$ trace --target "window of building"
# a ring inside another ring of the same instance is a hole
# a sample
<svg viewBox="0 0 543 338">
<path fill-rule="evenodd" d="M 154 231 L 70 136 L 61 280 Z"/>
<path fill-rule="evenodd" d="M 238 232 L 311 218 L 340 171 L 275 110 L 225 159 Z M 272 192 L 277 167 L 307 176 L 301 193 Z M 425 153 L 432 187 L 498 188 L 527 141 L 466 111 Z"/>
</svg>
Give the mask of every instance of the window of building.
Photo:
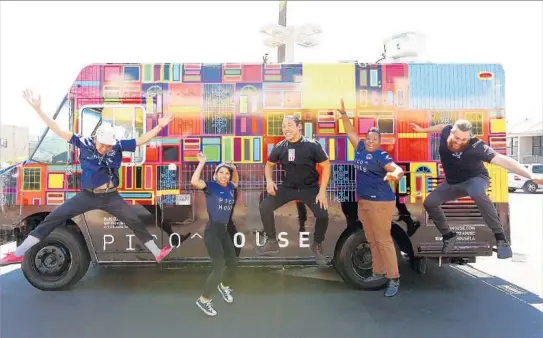
<svg viewBox="0 0 543 338">
<path fill-rule="evenodd" d="M 513 158 L 517 158 L 518 156 L 518 137 L 511 137 L 507 139 L 507 155 Z"/>
<path fill-rule="evenodd" d="M 536 137 L 532 137 L 532 155 L 539 156 L 543 156 L 542 147 L 542 136 L 534 136 Z"/>
<path fill-rule="evenodd" d="M 79 123 L 79 130 L 82 137 L 93 137 L 97 129 L 102 123 L 110 124 L 115 127 L 117 140 L 128 139 L 136 139 L 146 132 L 146 117 L 145 109 L 140 105 L 105 105 L 107 106 L 88 107 L 84 107 L 81 111 Z M 123 162 L 123 165 L 141 165 L 145 160 L 145 154 L 146 146 L 143 145 L 136 148 L 136 152 L 123 152 L 123 157 L 131 159 L 129 163 Z"/>
</svg>

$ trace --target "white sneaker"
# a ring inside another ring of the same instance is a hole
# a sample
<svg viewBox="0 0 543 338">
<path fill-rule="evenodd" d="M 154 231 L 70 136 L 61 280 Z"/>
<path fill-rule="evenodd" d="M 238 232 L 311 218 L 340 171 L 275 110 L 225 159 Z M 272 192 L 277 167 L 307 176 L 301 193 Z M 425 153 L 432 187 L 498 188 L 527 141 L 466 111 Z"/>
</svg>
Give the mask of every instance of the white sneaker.
<svg viewBox="0 0 543 338">
<path fill-rule="evenodd" d="M 210 300 L 207 302 L 203 302 L 199 297 L 196 302 L 196 304 L 205 314 L 209 316 L 213 316 L 217 315 L 217 313 L 215 309 L 213 307 L 212 301 Z"/>
<path fill-rule="evenodd" d="M 233 289 L 227 286 L 226 286 L 223 288 L 220 283 L 217 287 L 224 300 L 228 303 L 233 303 L 234 300 L 232 295 Z"/>
</svg>

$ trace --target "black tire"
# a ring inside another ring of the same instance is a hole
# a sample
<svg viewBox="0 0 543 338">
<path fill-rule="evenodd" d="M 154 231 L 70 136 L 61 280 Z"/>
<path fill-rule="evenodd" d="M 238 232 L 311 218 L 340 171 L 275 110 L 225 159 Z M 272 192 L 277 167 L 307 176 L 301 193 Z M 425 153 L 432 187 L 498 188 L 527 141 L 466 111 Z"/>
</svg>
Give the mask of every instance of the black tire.
<svg viewBox="0 0 543 338">
<path fill-rule="evenodd" d="M 53 291 L 66 289 L 76 284 L 86 273 L 90 264 L 90 256 L 84 239 L 74 230 L 68 227 L 62 227 L 56 229 L 43 240 L 26 252 L 21 267 L 25 277 L 31 285 L 40 290 L 45 291 Z"/>
<path fill-rule="evenodd" d="M 414 258 L 410 258 L 410 266 L 412 270 L 421 275 L 424 275 L 426 272 L 428 259 L 425 257 L 418 257 Z"/>
<path fill-rule="evenodd" d="M 538 189 L 538 184 L 535 183 L 531 181 L 527 181 L 524 185 L 523 187 L 523 191 L 526 193 L 536 193 Z"/>
<path fill-rule="evenodd" d="M 366 282 L 364 278 L 369 277 L 372 272 L 371 252 L 363 230 L 359 229 L 350 234 L 343 242 L 336 257 L 336 261 L 337 269 L 341 271 L 340 275 L 347 284 L 356 289 L 365 290 L 376 290 L 385 286 L 387 282 L 386 278 L 371 282 Z"/>
</svg>

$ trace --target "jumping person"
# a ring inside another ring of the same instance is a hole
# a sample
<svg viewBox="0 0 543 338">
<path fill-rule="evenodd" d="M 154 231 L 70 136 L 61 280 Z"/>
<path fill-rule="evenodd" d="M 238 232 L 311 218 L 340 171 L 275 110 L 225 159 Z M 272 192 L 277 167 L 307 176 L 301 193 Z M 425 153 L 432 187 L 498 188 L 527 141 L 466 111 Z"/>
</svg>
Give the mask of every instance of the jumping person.
<svg viewBox="0 0 543 338">
<path fill-rule="evenodd" d="M 441 184 L 427 196 L 423 204 L 430 217 L 442 235 L 443 245 L 442 252 L 447 254 L 454 246 L 458 235 L 451 231 L 447 223 L 441 204 L 467 196 L 473 200 L 479 209 L 487 226 L 493 231 L 497 244 L 497 257 L 503 259 L 511 257 L 512 253 L 510 246 L 506 238 L 495 207 L 487 194 L 490 178 L 488 171 L 483 162 L 494 164 L 527 178 L 539 184 L 543 184 L 543 179 L 535 177 L 525 168 L 512 158 L 500 154 L 480 140 L 473 136 L 471 123 L 466 120 L 457 120 L 454 125 L 446 124 L 441 124 L 422 129 L 418 124 L 410 123 L 416 133 L 441 133 L 439 148 L 440 158 L 445 175 L 445 181 Z"/>
<path fill-rule="evenodd" d="M 301 133 L 302 124 L 299 118 L 292 116 L 286 116 L 282 123 L 282 129 L 285 139 L 277 144 L 270 153 L 265 168 L 265 175 L 267 186 L 267 195 L 259 206 L 261 217 L 266 235 L 266 243 L 262 246 L 257 246 L 256 253 L 260 255 L 268 255 L 280 253 L 276 235 L 274 216 L 274 211 L 283 205 L 294 200 L 298 200 L 309 206 L 316 218 L 315 230 L 311 248 L 315 255 L 317 264 L 326 266 L 327 262 L 322 247 L 328 225 L 328 202 L 326 196 L 326 191 L 331 171 L 329 158 L 319 142 L 304 137 Z M 272 175 L 273 169 L 277 162 L 280 162 L 285 171 L 285 178 L 279 187 L 274 183 Z M 319 185 L 319 174 L 316 167 L 318 163 L 322 169 L 321 181 Z"/>
<path fill-rule="evenodd" d="M 395 163 L 387 152 L 380 149 L 381 136 L 378 128 L 371 128 L 368 132 L 365 140 L 360 140 L 347 116 L 343 100 L 341 100 L 341 107 L 339 111 L 349 140 L 355 149 L 354 166 L 356 170 L 356 188 L 360 210 L 360 217 L 366 237 L 369 243 L 372 256 L 372 276 L 368 277 L 366 281 L 383 279 L 385 276 L 388 280 L 388 285 L 385 291 L 385 296 L 390 297 L 397 294 L 399 287 L 399 271 L 396 251 L 391 233 L 391 226 L 396 205 L 396 197 L 388 181 L 399 181 L 403 176 L 403 170 Z"/>
<path fill-rule="evenodd" d="M 231 304 L 234 300 L 232 294 L 233 290 L 230 285 L 237 269 L 237 257 L 234 244 L 228 233 L 228 227 L 235 202 L 234 191 L 237 187 L 239 180 L 237 169 L 231 164 L 222 163 L 217 166 L 212 181 L 202 181 L 201 174 L 206 162 L 206 156 L 201 152 L 198 156 L 199 163 L 191 179 L 191 183 L 196 189 L 203 190 L 206 197 L 206 203 L 209 220 L 204 231 L 204 242 L 211 260 L 213 269 L 206 281 L 201 296 L 197 299 L 196 304 L 204 313 L 214 317 L 217 313 L 210 298 L 212 290 L 216 287 L 225 301 Z"/>
<path fill-rule="evenodd" d="M 131 206 L 127 204 L 117 191 L 119 183 L 119 176 L 118 172 L 121 165 L 123 151 L 134 152 L 136 147 L 147 143 L 159 133 L 171 120 L 171 116 L 165 116 L 159 119 L 157 126 L 137 139 L 116 140 L 113 127 L 106 125 L 100 125 L 94 137 L 82 138 L 69 131 L 63 130 L 49 117 L 41 110 L 41 97 L 36 98 L 31 91 L 26 90 L 23 96 L 52 131 L 62 138 L 80 149 L 79 157 L 82 169 L 81 182 L 82 190 L 55 209 L 36 227 L 16 250 L 0 260 L 0 265 L 17 264 L 22 262 L 25 252 L 33 246 L 43 240 L 56 228 L 64 224 L 67 220 L 91 210 L 99 209 L 108 212 L 127 225 L 154 256 L 156 261 L 160 262 L 170 253 L 173 248 L 169 246 L 159 249 L 145 225 L 133 210 Z"/>
</svg>

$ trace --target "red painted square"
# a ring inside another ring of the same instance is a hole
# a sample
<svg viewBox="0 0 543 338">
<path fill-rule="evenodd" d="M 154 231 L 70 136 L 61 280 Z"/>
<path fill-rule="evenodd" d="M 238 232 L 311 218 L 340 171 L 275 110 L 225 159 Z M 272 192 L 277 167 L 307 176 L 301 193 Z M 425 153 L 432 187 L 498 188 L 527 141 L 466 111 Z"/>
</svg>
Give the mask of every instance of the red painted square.
<svg viewBox="0 0 543 338">
<path fill-rule="evenodd" d="M 370 128 L 374 127 L 375 125 L 375 119 L 371 118 L 360 118 L 358 121 L 358 133 L 360 134 L 364 134 L 368 132 Z"/>
<path fill-rule="evenodd" d="M 242 82 L 248 82 L 259 83 L 263 82 L 263 74 L 262 65 L 242 65 Z"/>
<path fill-rule="evenodd" d="M 152 147 L 149 145 L 147 145 L 146 152 L 146 162 L 158 162 L 158 148 L 156 147 Z"/>
<path fill-rule="evenodd" d="M 103 82 L 114 81 L 123 81 L 122 76 L 122 66 L 104 66 L 103 69 Z"/>
</svg>

